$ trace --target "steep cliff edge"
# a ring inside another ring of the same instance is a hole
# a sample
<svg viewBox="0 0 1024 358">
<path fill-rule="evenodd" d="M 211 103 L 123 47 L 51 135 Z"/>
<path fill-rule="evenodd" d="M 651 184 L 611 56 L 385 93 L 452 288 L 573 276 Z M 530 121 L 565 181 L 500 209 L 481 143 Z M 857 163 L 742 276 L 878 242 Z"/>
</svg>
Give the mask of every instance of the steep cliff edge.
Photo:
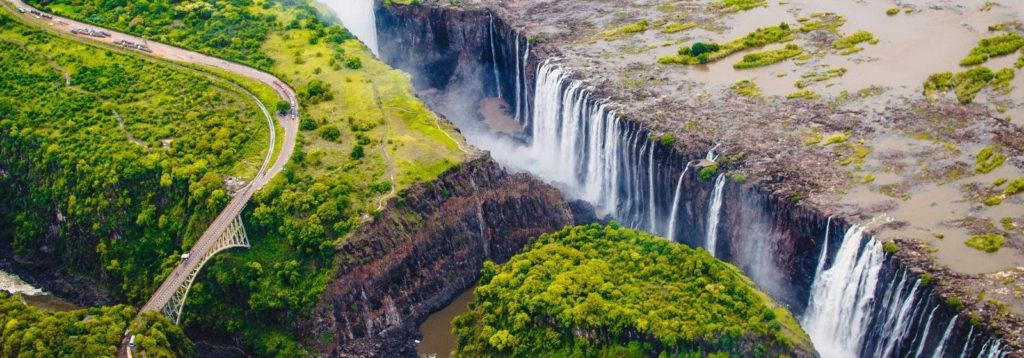
<svg viewBox="0 0 1024 358">
<path fill-rule="evenodd" d="M 447 172 L 434 182 L 415 185 L 390 201 L 378 219 L 364 225 L 339 251 L 340 263 L 314 311 L 309 344 L 321 352 L 334 356 L 416 356 L 412 342 L 417 324 L 476 282 L 484 260 L 504 262 L 522 248 L 530 237 L 557 230 L 574 222 L 572 210 L 557 190 L 525 174 L 510 174 L 485 155 Z"/>
<path fill-rule="evenodd" d="M 843 273 L 870 284 L 855 298 L 864 304 L 850 310 L 872 317 L 861 322 L 842 320 L 828 323 L 839 332 L 853 325 L 863 326 L 855 338 L 820 328 L 819 334 L 856 343 L 842 351 L 868 357 L 878 351 L 903 354 L 949 353 L 935 342 L 944 341 L 972 356 L 1000 351 L 1014 355 L 1020 348 L 1017 319 L 995 303 L 971 298 L 985 284 L 976 279 L 967 290 L 949 290 L 964 283 L 964 278 L 940 273 L 940 268 L 925 264 L 935 251 L 924 245 L 901 244 L 906 231 L 892 232 L 921 222 L 902 218 L 892 204 L 842 200 L 845 193 L 874 200 L 862 187 L 910 202 L 910 195 L 892 192 L 895 175 L 876 161 L 919 157 L 940 152 L 908 154 L 888 146 L 904 139 L 884 137 L 888 133 L 934 132 L 933 139 L 962 143 L 941 133 L 945 129 L 921 123 L 929 115 L 950 119 L 942 124 L 979 123 L 979 108 L 940 105 L 909 113 L 900 108 L 873 103 L 885 89 L 862 91 L 859 102 L 843 97 L 829 101 L 751 98 L 662 75 L 676 69 L 646 66 L 617 58 L 600 40 L 572 42 L 593 28 L 579 28 L 575 18 L 592 12 L 565 10 L 597 4 L 570 2 L 487 2 L 453 5 L 425 0 L 420 6 L 387 5 L 376 10 L 378 31 L 383 44 L 380 55 L 388 62 L 413 74 L 431 76 L 420 88 L 431 106 L 450 118 L 464 115 L 463 121 L 484 121 L 488 114 L 472 105 L 479 100 L 496 96 L 508 103 L 529 138 L 525 147 L 552 158 L 570 175 L 545 179 L 574 197 L 599 192 L 617 206 L 593 202 L 601 209 L 616 208 L 615 217 L 628 226 L 665 235 L 692 246 L 706 246 L 717 233 L 716 257 L 733 263 L 798 315 L 807 315 L 816 279 L 828 271 L 842 271 L 837 249 L 850 236 L 850 249 L 843 257 L 872 268 Z M 627 72 L 630 81 L 613 81 L 604 71 L 619 65 L 639 68 Z M 887 297 L 910 309 L 899 311 L 871 296 Z M 538 148 L 538 138 L 552 139 L 551 131 L 558 134 L 553 146 Z M 610 162 L 610 171 L 590 170 L 594 161 Z M 590 143 L 614 143 L 611 150 L 592 150 Z M 434 54 L 448 61 L 439 64 L 434 56 L 401 56 L 408 52 Z M 914 192 L 915 198 L 938 199 L 931 192 Z M 470 108 L 449 105 L 453 97 L 468 103 Z M 958 155 L 976 152 L 971 143 L 966 143 Z M 575 46 L 595 50 L 581 55 L 571 52 Z M 858 231 L 856 223 L 869 228 L 864 235 L 847 235 Z M 962 243 L 946 239 L 961 245 L 945 252 L 964 252 Z M 880 241 L 901 240 L 882 249 Z M 1003 273 L 989 275 L 1013 283 Z M 711 201 L 720 202 L 713 215 Z M 525 168 L 544 177 L 544 171 Z M 534 26 L 538 20 L 552 26 Z M 548 36 L 553 31 L 565 36 Z"/>
</svg>

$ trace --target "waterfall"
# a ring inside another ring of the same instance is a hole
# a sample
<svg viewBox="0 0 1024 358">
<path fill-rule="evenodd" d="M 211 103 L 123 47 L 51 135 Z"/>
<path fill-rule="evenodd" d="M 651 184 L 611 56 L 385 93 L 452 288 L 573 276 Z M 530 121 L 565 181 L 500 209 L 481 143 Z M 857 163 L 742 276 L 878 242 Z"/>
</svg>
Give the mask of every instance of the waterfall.
<svg viewBox="0 0 1024 358">
<path fill-rule="evenodd" d="M 524 53 L 522 63 L 522 74 L 524 85 L 522 91 L 524 92 L 521 98 L 528 98 L 528 89 L 525 85 L 526 79 L 526 74 L 525 67 L 529 64 L 530 46 L 530 42 L 528 38 L 527 40 Z M 523 108 L 522 112 L 524 118 L 520 122 L 525 130 L 528 131 L 529 123 L 528 115 L 529 111 L 529 101 L 524 100 L 521 105 Z"/>
<path fill-rule="evenodd" d="M 859 351 L 867 330 L 879 272 L 883 262 L 884 255 L 879 242 L 871 239 L 863 240 L 863 228 L 855 225 L 848 230 L 831 266 L 827 269 L 816 273 L 811 289 L 807 312 L 801 322 L 821 355 L 828 357 L 855 357 Z"/>
<path fill-rule="evenodd" d="M 674 196 L 673 197 L 673 202 L 672 209 L 670 214 L 667 238 L 671 241 L 675 242 L 675 235 L 676 231 L 675 227 L 678 214 L 678 207 L 681 195 L 682 182 L 689 168 L 691 163 L 687 162 L 683 171 L 680 175 L 677 182 Z"/>
<path fill-rule="evenodd" d="M 881 336 L 876 345 L 875 356 L 887 356 L 892 355 L 896 346 L 909 330 L 914 311 L 917 307 L 915 304 L 920 286 L 920 280 L 914 280 L 912 287 L 905 296 L 904 289 L 907 282 L 907 270 L 902 270 L 897 276 L 901 276 L 899 283 L 894 285 L 890 282 L 889 289 L 882 301 L 886 308 L 881 317 L 882 325 L 879 330 Z"/>
<path fill-rule="evenodd" d="M 374 4 L 375 0 L 320 0 L 326 5 L 333 10 L 340 19 L 342 24 L 346 28 L 361 41 L 366 45 L 375 56 L 379 56 L 376 23 L 376 19 L 374 9 Z"/>
<path fill-rule="evenodd" d="M 957 320 L 958 316 L 954 316 L 953 318 L 947 326 L 939 345 L 932 357 L 935 358 L 941 358 L 943 353 L 944 353 L 947 342 L 950 338 L 950 336 Z"/>
<path fill-rule="evenodd" d="M 970 330 L 966 337 L 964 345 L 959 356 L 961 358 L 965 358 L 969 347 L 970 347 L 974 330 L 974 326 L 972 324 Z"/>
<path fill-rule="evenodd" d="M 915 356 L 920 357 L 927 341 L 927 339 L 935 312 L 939 307 L 935 306 L 931 311 L 925 323 L 923 334 L 920 337 L 921 339 L 915 352 Z"/>
<path fill-rule="evenodd" d="M 657 233 L 657 224 L 655 208 L 656 208 L 655 199 L 654 176 L 654 144 L 651 142 L 648 158 L 648 171 L 649 191 L 648 202 L 650 223 L 649 224 L 649 232 Z"/>
<path fill-rule="evenodd" d="M 520 42 L 520 36 L 518 31 L 515 36 L 515 58 L 516 62 L 515 69 L 515 102 L 514 104 L 515 108 L 514 117 L 521 125 L 522 121 L 520 115 L 521 89 L 521 80 L 520 69 L 521 67 L 519 54 Z"/>
<path fill-rule="evenodd" d="M 717 161 L 718 155 L 716 155 L 715 150 L 716 149 L 717 149 L 719 145 L 720 144 L 716 143 L 709 149 L 710 150 L 706 153 L 705 160 L 716 162 L 714 161 Z"/>
<path fill-rule="evenodd" d="M 489 27 L 490 47 L 492 58 L 492 68 L 494 73 L 495 81 L 495 86 L 497 90 L 496 98 L 503 98 L 501 91 L 501 87 L 502 87 L 500 79 L 499 70 L 497 63 L 496 49 L 494 37 L 493 15 L 488 13 L 489 17 Z"/>
<path fill-rule="evenodd" d="M 711 195 L 711 200 L 708 211 L 707 227 L 706 234 L 706 247 L 709 253 L 716 258 L 717 234 L 720 217 L 720 210 L 722 206 L 723 196 L 723 192 L 725 180 L 724 174 L 719 174 L 715 182 L 715 185 Z"/>
</svg>

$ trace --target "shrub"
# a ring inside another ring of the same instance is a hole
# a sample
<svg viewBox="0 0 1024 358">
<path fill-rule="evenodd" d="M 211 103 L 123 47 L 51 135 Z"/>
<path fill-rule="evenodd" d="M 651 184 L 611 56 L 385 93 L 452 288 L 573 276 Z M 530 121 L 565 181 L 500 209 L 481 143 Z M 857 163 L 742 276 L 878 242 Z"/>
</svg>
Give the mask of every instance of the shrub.
<svg viewBox="0 0 1024 358">
<path fill-rule="evenodd" d="M 283 114 L 290 110 L 292 105 L 288 102 L 283 100 L 279 100 L 276 104 L 276 109 L 278 113 Z"/>
<path fill-rule="evenodd" d="M 1005 243 L 1005 237 L 997 234 L 983 234 L 974 236 L 965 242 L 967 246 L 990 253 L 995 252 Z"/>
<path fill-rule="evenodd" d="M 321 128 L 320 133 L 321 138 L 328 141 L 335 142 L 339 139 L 341 133 L 337 126 L 333 125 L 328 125 Z"/>
<path fill-rule="evenodd" d="M 979 151 L 976 157 L 975 168 L 977 173 L 988 173 L 1002 165 L 1007 158 L 1007 156 L 996 152 L 993 147 L 986 147 Z"/>
<path fill-rule="evenodd" d="M 699 172 L 699 178 L 703 180 L 707 180 L 711 179 L 717 171 L 718 167 L 718 162 L 703 168 Z"/>
<path fill-rule="evenodd" d="M 691 56 L 698 56 L 702 54 L 717 51 L 720 49 L 720 45 L 713 43 L 707 43 L 707 44 L 700 42 L 696 42 L 690 47 L 689 54 Z"/>
<path fill-rule="evenodd" d="M 660 144 L 664 146 L 670 146 L 674 145 L 675 141 L 676 141 L 674 137 L 669 134 L 663 134 L 659 139 Z"/>
<path fill-rule="evenodd" d="M 357 160 L 363 158 L 365 155 L 364 149 L 362 145 L 356 145 L 353 149 L 350 154 L 350 157 Z"/>
<path fill-rule="evenodd" d="M 898 14 L 900 12 L 899 8 L 894 7 L 886 10 L 886 14 L 889 16 L 893 16 Z"/>
<path fill-rule="evenodd" d="M 898 246 L 893 242 L 887 242 L 883 243 L 883 251 L 888 254 L 892 254 L 898 251 Z"/>
<path fill-rule="evenodd" d="M 945 302 L 947 306 L 957 312 L 963 311 L 964 307 L 964 306 L 961 300 L 957 297 L 948 297 Z M 973 321 L 973 316 L 972 318 L 972 323 Z"/>
<path fill-rule="evenodd" d="M 362 66 L 361 59 L 358 57 L 353 56 L 346 59 L 344 63 L 345 67 L 350 69 L 357 70 L 361 68 Z"/>
</svg>

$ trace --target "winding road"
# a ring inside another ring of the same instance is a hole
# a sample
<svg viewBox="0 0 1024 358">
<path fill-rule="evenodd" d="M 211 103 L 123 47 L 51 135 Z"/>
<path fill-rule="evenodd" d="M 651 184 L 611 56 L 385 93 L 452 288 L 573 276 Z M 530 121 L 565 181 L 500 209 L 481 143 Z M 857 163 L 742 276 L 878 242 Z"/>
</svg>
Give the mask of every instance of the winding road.
<svg viewBox="0 0 1024 358">
<path fill-rule="evenodd" d="M 76 41 L 132 52 L 144 56 L 150 56 L 174 62 L 194 64 L 216 68 L 261 82 L 271 87 L 281 99 L 292 104 L 293 109 L 290 113 L 278 117 L 278 122 L 284 130 L 283 144 L 275 161 L 270 163 L 274 151 L 276 131 L 273 124 L 274 117 L 257 97 L 240 86 L 235 86 L 254 99 L 267 119 L 270 127 L 270 140 L 267 154 L 261 167 L 247 186 L 237 192 L 190 250 L 189 257 L 198 259 L 182 260 L 138 312 L 158 311 L 166 304 L 175 291 L 184 281 L 188 273 L 204 263 L 200 259 L 213 248 L 215 242 L 231 221 L 240 214 L 255 191 L 259 190 L 281 171 L 293 152 L 299 125 L 298 104 L 294 90 L 273 75 L 247 66 L 165 44 L 148 41 L 143 38 L 83 23 L 54 15 L 51 20 L 29 13 L 35 9 L 18 0 L 3 0 L 4 8 L 27 23 Z M 111 37 L 101 38 L 72 34 L 71 30 L 83 28 L 106 31 Z M 153 51 L 148 53 L 114 44 L 127 41 L 146 46 Z M 18 9 L 24 9 L 24 14 Z"/>
</svg>

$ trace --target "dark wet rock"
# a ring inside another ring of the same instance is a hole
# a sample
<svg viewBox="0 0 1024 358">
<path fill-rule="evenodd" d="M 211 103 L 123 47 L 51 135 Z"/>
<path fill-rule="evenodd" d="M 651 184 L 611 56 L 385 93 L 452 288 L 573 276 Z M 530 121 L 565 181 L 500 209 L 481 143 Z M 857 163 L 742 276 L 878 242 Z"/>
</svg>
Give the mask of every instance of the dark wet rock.
<svg viewBox="0 0 1024 358">
<path fill-rule="evenodd" d="M 432 182 L 414 185 L 389 202 L 381 217 L 360 227 L 359 231 L 337 250 L 341 263 L 324 291 L 309 323 L 309 344 L 328 356 L 381 357 L 414 356 L 413 339 L 417 336 L 416 327 L 431 313 L 441 308 L 476 282 L 483 262 L 489 260 L 501 263 L 520 251 L 530 238 L 574 224 L 573 212 L 557 190 L 525 174 L 512 174 L 499 167 L 488 156 L 466 162 Z"/>
</svg>

